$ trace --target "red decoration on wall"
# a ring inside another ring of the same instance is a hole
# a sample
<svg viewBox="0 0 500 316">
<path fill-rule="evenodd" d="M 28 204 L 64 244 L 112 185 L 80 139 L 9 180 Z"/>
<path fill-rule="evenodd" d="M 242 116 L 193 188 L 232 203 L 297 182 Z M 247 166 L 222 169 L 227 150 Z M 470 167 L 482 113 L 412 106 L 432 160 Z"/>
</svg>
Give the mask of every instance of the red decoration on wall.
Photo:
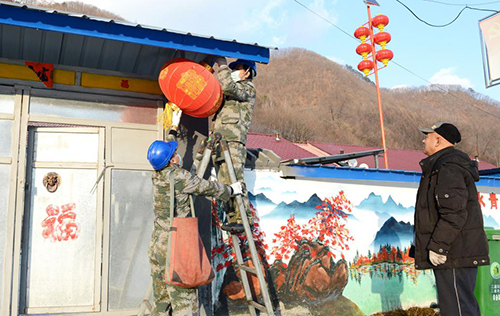
<svg viewBox="0 0 500 316">
<path fill-rule="evenodd" d="M 482 194 L 478 192 L 478 201 L 482 207 L 485 207 L 486 205 L 484 201 L 483 200 L 483 196 Z"/>
<path fill-rule="evenodd" d="M 124 88 L 128 89 L 129 87 L 129 80 L 123 80 L 122 78 L 121 83 L 121 87 Z"/>
<path fill-rule="evenodd" d="M 45 63 L 29 62 L 25 62 L 25 64 L 28 68 L 32 69 L 39 79 L 43 82 L 46 87 L 51 88 L 53 87 L 52 74 L 54 69 L 54 65 L 52 64 Z"/>
<path fill-rule="evenodd" d="M 79 225 L 75 222 L 76 218 L 76 214 L 74 210 L 76 207 L 75 203 L 69 203 L 59 207 L 51 204 L 47 206 L 46 211 L 48 215 L 42 222 L 41 224 L 44 228 L 42 234 L 43 238 L 56 242 L 66 241 L 70 239 L 77 239 L 80 231 Z"/>
<path fill-rule="evenodd" d="M 169 101 L 175 104 L 187 114 L 194 117 L 207 117 L 215 113 L 219 108 L 223 100 L 222 90 L 218 81 L 207 68 L 197 63 L 183 59 L 176 59 L 165 64 L 159 75 L 159 84 L 162 91 Z"/>
</svg>

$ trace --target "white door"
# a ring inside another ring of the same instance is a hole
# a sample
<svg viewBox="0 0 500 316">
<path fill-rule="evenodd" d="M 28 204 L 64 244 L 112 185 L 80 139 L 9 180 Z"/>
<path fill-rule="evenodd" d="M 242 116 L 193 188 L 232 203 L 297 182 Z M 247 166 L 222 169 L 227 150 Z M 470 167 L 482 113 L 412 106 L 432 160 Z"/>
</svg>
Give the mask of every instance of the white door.
<svg viewBox="0 0 500 316">
<path fill-rule="evenodd" d="M 103 131 L 98 128 L 55 128 L 37 127 L 29 129 L 28 164 L 25 219 L 24 225 L 22 271 L 23 292 L 21 296 L 21 305 L 24 313 L 45 313 L 99 311 L 100 306 L 102 211 L 102 185 L 95 186 L 104 157 L 104 141 Z"/>
</svg>

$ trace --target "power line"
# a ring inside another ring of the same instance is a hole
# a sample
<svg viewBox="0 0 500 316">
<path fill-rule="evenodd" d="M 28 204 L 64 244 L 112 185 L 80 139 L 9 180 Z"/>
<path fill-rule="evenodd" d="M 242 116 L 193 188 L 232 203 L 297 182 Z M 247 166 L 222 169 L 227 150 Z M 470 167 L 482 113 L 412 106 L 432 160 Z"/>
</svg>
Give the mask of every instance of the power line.
<svg viewBox="0 0 500 316">
<path fill-rule="evenodd" d="M 417 16 L 410 8 L 400 1 L 399 0 L 395 0 L 402 5 L 417 19 L 425 24 L 430 26 L 433 27 L 445 27 L 451 24 L 457 20 L 461 14 L 467 7 L 464 7 L 453 20 L 448 23 L 441 25 L 437 25 L 429 23 Z"/>
<path fill-rule="evenodd" d="M 411 74 L 433 86 L 446 93 L 460 100 L 461 98 L 453 93 L 439 86 L 434 84 L 428 80 L 422 77 L 400 64 L 393 60 L 392 63 L 398 66 Z M 314 11 L 310 9 L 303 4 L 297 0 L 292 0 L 310 12 L 323 20 L 340 31 L 356 41 L 358 41 L 356 38 L 326 18 L 322 16 Z M 471 105 L 486 114 L 496 118 L 500 120 L 500 116 L 498 116 L 485 110 L 484 110 L 473 103 Z M 465 9 L 465 8 L 461 10 L 463 11 Z M 400 0 L 395 0 L 398 1 Z"/>
<path fill-rule="evenodd" d="M 454 6 L 465 6 L 472 5 L 476 6 L 487 5 L 491 4 L 500 3 L 500 1 L 494 1 L 482 3 L 473 3 L 459 4 L 444 2 L 433 0 L 423 0 L 423 1 L 436 3 L 445 5 Z"/>
<path fill-rule="evenodd" d="M 399 0 L 395 0 L 403 6 L 417 19 L 423 23 L 429 26 L 434 27 L 444 27 L 448 26 L 453 23 L 459 18 L 463 11 L 467 9 L 481 11 L 500 12 L 500 11 L 487 9 L 475 8 L 471 7 L 467 5 L 464 7 L 462 9 L 454 19 L 448 23 L 440 25 L 438 25 L 432 24 L 422 19 L 418 16 L 405 4 Z"/>
<path fill-rule="evenodd" d="M 318 17 L 325 21 L 345 34 L 350 37 L 354 39 L 355 39 L 352 35 L 342 29 L 326 18 L 320 15 L 303 4 L 297 0 L 294 0 L 295 2 Z"/>
</svg>

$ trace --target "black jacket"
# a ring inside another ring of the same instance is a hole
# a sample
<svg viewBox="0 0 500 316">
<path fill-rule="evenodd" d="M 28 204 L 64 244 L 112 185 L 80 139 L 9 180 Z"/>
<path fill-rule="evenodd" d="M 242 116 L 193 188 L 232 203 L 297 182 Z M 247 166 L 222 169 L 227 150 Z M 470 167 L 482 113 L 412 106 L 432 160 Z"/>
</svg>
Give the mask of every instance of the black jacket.
<svg viewBox="0 0 500 316">
<path fill-rule="evenodd" d="M 452 147 L 441 150 L 421 161 L 422 175 L 417 195 L 415 210 L 415 268 L 420 269 L 440 269 L 474 267 L 489 264 L 488 250 L 488 244 L 483 225 L 483 218 L 475 182 L 479 180 L 477 162 L 471 161 L 468 155 Z M 429 250 L 448 256 L 446 263 L 436 267 L 431 264 L 428 256 Z"/>
</svg>

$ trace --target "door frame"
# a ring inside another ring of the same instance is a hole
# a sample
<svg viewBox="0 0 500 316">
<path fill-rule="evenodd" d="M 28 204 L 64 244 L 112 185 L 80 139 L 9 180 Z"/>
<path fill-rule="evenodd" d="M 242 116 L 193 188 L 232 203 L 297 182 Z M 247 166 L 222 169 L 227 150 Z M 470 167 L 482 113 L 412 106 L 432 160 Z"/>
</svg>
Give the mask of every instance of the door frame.
<svg viewBox="0 0 500 316">
<path fill-rule="evenodd" d="M 139 301 L 138 308 L 133 310 L 108 311 L 109 263 L 109 197 L 105 197 L 105 189 L 110 187 L 110 174 L 112 169 L 143 170 L 149 170 L 149 166 L 126 165 L 106 166 L 106 146 L 109 146 L 109 131 L 114 127 L 128 128 L 155 131 L 158 139 L 164 139 L 164 131 L 161 122 L 151 125 L 66 117 L 56 117 L 48 115 L 30 115 L 29 110 L 31 96 L 60 99 L 65 99 L 95 102 L 107 102 L 128 105 L 134 105 L 138 104 L 157 107 L 157 118 L 162 114 L 164 101 L 162 97 L 147 98 L 125 97 L 95 94 L 90 91 L 86 93 L 38 89 L 27 86 L 16 86 L 21 105 L 15 107 L 18 124 L 13 132 L 20 136 L 14 147 L 18 162 L 11 180 L 15 182 L 14 191 L 11 195 L 15 201 L 12 212 L 13 216 L 14 230 L 11 234 L 13 238 L 13 254 L 20 254 L 22 249 L 23 223 L 23 218 L 25 210 L 25 192 L 27 165 L 28 125 L 33 122 L 38 123 L 66 124 L 102 128 L 102 133 L 105 157 L 98 167 L 98 176 L 103 175 L 98 184 L 98 194 L 103 197 L 100 201 L 102 211 L 101 232 L 100 239 L 101 245 L 100 249 L 96 249 L 99 253 L 100 264 L 99 271 L 100 290 L 96 291 L 96 302 L 100 302 L 100 309 L 95 311 L 78 313 L 79 316 L 92 315 L 136 315 L 139 309 Z M 9 290 L 11 294 L 10 299 L 5 315 L 6 315 L 10 304 L 10 316 L 23 315 L 29 315 L 20 313 L 21 306 L 20 301 L 22 287 L 27 285 L 21 283 L 21 255 L 13 256 L 11 273 L 7 276 L 11 281 L 12 286 Z"/>
<path fill-rule="evenodd" d="M 5 182 L 8 184 L 9 192 L 7 200 L 6 220 L 5 245 L 4 253 L 0 253 L 4 258 L 4 266 L 2 271 L 4 278 L 3 283 L 0 284 L 0 292 L 5 294 L 0 297 L 0 315 L 8 315 L 11 304 L 11 286 L 13 269 L 13 265 L 15 260 L 14 251 L 14 242 L 16 211 L 17 196 L 16 191 L 18 186 L 17 181 L 18 171 L 19 149 L 22 136 L 20 132 L 21 128 L 21 119 L 22 115 L 21 111 L 23 102 L 23 87 L 18 86 L 12 87 L 6 87 L 0 86 L 0 93 L 14 96 L 14 108 L 12 114 L 0 114 L 0 119 L 13 122 L 11 133 L 11 145 L 10 158 L 1 158 L 0 164 L 10 166 L 10 180 Z M 21 135 L 19 138 L 17 135 Z"/>
<path fill-rule="evenodd" d="M 103 170 L 104 160 L 105 132 L 104 128 L 90 127 L 56 127 L 28 126 L 28 139 L 26 172 L 25 201 L 22 248 L 29 251 L 22 251 L 21 268 L 21 284 L 27 285 L 28 277 L 28 262 L 30 262 L 30 252 L 32 230 L 31 229 L 31 194 L 32 186 L 30 186 L 34 168 L 80 169 L 92 170 L 96 169 L 96 178 L 100 175 Z M 36 132 L 49 133 L 92 134 L 98 134 L 98 157 L 97 162 L 93 163 L 73 162 L 34 162 L 33 157 L 35 146 L 34 141 Z M 101 269 L 102 229 L 102 217 L 104 212 L 103 205 L 103 186 L 101 182 L 96 189 L 96 211 L 94 257 L 94 270 L 93 305 L 89 306 L 70 306 L 60 307 L 30 308 L 26 307 L 27 301 L 28 290 L 26 286 L 21 287 L 21 291 L 19 305 L 19 309 L 23 314 L 44 313 L 77 312 L 85 312 L 100 311 L 101 307 L 101 280 L 102 276 Z"/>
</svg>

